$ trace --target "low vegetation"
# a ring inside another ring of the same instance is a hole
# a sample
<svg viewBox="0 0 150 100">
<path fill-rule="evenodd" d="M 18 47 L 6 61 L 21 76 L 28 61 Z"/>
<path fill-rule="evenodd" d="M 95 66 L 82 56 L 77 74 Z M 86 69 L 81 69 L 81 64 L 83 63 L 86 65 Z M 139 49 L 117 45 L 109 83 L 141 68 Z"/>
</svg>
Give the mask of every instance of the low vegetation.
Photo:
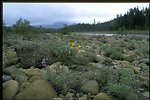
<svg viewBox="0 0 150 100">
<path fill-rule="evenodd" d="M 9 68 L 19 67 L 20 73 L 27 73 L 22 77 L 13 80 L 20 80 L 22 81 L 25 76 L 25 81 L 29 78 L 30 81 L 34 81 L 34 78 L 41 78 L 48 81 L 52 86 L 57 93 L 59 98 L 67 99 L 70 97 L 67 97 L 69 93 L 73 95 L 71 96 L 76 99 L 83 96 L 83 95 L 87 95 L 87 98 L 93 99 L 96 95 L 93 95 L 92 92 L 96 93 L 103 92 L 107 94 L 110 98 L 120 100 L 129 100 L 130 95 L 134 95 L 131 98 L 136 100 L 137 98 L 140 100 L 148 100 L 148 96 L 150 96 L 145 93 L 149 92 L 149 44 L 149 40 L 145 38 L 134 37 L 126 36 L 91 36 L 81 35 L 74 33 L 66 33 L 67 29 L 62 33 L 53 33 L 52 30 L 45 30 L 41 28 L 39 34 L 33 27 L 29 27 L 29 21 L 20 19 L 11 29 L 7 27 L 4 31 L 3 42 L 3 70 L 6 72 Z M 87 87 L 86 86 L 88 83 L 88 87 L 84 90 L 80 88 L 83 86 Z M 41 62 L 45 64 L 45 66 L 41 68 L 40 66 Z M 97 85 L 93 86 L 89 82 L 93 82 Z M 8 77 L 7 78 L 11 79 L 11 76 L 4 75 Z M 25 31 L 20 31 L 25 27 Z M 47 59 L 44 63 L 43 59 Z M 27 76 L 35 76 L 31 78 Z M 7 75 L 13 75 L 12 73 Z"/>
</svg>

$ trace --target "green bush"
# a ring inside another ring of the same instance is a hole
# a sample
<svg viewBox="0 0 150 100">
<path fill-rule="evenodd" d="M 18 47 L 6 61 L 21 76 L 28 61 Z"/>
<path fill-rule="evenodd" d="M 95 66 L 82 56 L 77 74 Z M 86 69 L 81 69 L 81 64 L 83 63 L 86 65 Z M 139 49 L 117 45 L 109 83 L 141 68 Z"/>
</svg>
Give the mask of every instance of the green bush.
<svg viewBox="0 0 150 100">
<path fill-rule="evenodd" d="M 78 73 L 72 72 L 73 73 L 58 72 L 59 73 L 45 71 L 43 75 L 45 79 L 49 81 L 50 83 L 51 81 L 51 83 L 57 92 L 57 93 L 61 93 L 65 94 L 67 93 L 69 89 L 73 89 L 78 90 L 80 86 L 81 82 L 83 78 L 83 76 L 82 78 L 79 74 L 78 76 Z"/>
<path fill-rule="evenodd" d="M 48 58 L 48 64 L 52 64 L 52 63 L 56 62 L 57 59 L 54 58 L 52 54 L 47 48 L 44 44 L 35 43 L 35 42 L 26 41 L 22 41 L 15 47 L 16 49 L 16 50 L 18 57 L 20 61 L 21 67 L 26 68 L 28 68 L 32 66 L 38 67 L 43 57 L 44 58 Z"/>
<path fill-rule="evenodd" d="M 118 60 L 122 60 L 122 54 L 123 52 L 121 48 L 117 46 L 113 46 L 109 45 L 111 46 L 105 45 L 100 48 L 104 53 L 104 55 L 113 59 Z"/>
<path fill-rule="evenodd" d="M 84 50 L 79 52 L 79 51 L 80 50 L 75 47 L 72 48 L 68 45 L 62 42 L 52 42 L 51 44 L 50 42 L 48 47 L 52 54 L 52 55 L 58 59 L 58 61 L 63 62 L 63 63 L 68 65 L 69 64 L 78 64 L 83 65 L 87 64 L 87 63 L 92 61 L 95 60 L 95 53 L 91 51 L 84 51 Z"/>
<path fill-rule="evenodd" d="M 50 50 L 54 57 L 56 57 L 58 61 L 64 62 L 68 62 L 69 58 L 69 46 L 67 44 L 60 42 L 52 42 L 48 44 L 48 49 Z"/>
<path fill-rule="evenodd" d="M 85 65 L 89 62 L 91 62 L 95 60 L 96 54 L 94 52 L 90 51 L 82 51 L 78 52 L 78 50 L 74 48 L 72 50 L 71 48 L 71 53 L 70 58 L 72 63 L 81 65 Z"/>
<path fill-rule="evenodd" d="M 114 84 L 110 83 L 109 86 L 109 90 L 119 97 L 120 99 L 124 98 L 131 92 L 132 92 L 131 86 L 130 88 L 129 86 L 122 84 Z"/>
<path fill-rule="evenodd" d="M 106 67 L 102 67 L 96 70 L 95 73 L 95 80 L 97 80 L 100 86 L 99 85 L 100 89 L 102 87 L 106 87 L 110 92 L 110 93 L 115 95 L 119 97 L 119 98 L 123 98 L 129 94 L 127 93 L 129 93 L 133 91 L 132 84 L 134 83 L 133 78 L 134 78 L 134 74 L 130 69 L 126 68 L 115 68 L 104 66 Z"/>
<path fill-rule="evenodd" d="M 134 78 L 134 74 L 130 69 L 126 68 L 118 68 L 114 70 L 113 69 L 112 76 L 114 76 L 110 78 L 108 84 L 108 88 L 109 90 L 120 98 L 125 98 L 129 93 L 133 92 L 132 84 L 134 83 L 133 78 Z"/>
</svg>

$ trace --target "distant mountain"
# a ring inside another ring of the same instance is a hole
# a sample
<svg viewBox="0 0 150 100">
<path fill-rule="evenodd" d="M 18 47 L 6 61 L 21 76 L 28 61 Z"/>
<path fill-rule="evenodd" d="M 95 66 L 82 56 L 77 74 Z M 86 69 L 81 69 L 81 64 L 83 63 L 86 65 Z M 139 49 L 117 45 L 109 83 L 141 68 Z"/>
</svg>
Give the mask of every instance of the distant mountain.
<svg viewBox="0 0 150 100">
<path fill-rule="evenodd" d="M 40 27 L 41 26 L 45 28 L 51 28 L 58 29 L 64 27 L 65 23 L 67 25 L 72 25 L 74 23 L 64 22 L 57 22 L 51 25 L 47 24 L 41 25 L 33 25 L 36 27 Z"/>
</svg>

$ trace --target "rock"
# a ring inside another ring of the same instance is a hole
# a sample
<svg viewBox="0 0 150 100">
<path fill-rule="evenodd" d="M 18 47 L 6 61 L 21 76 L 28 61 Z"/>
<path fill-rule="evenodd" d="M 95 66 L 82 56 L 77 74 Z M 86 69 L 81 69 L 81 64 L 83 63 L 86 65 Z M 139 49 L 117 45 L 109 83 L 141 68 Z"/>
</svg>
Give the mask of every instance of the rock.
<svg viewBox="0 0 150 100">
<path fill-rule="evenodd" d="M 61 98 L 54 98 L 51 100 L 64 100 Z"/>
<path fill-rule="evenodd" d="M 128 52 L 130 53 L 123 55 L 123 59 L 127 61 L 132 62 L 135 60 L 136 56 L 135 52 L 131 51 Z"/>
<path fill-rule="evenodd" d="M 106 93 L 100 92 L 102 93 L 98 93 L 94 98 L 94 100 L 112 100 Z"/>
<path fill-rule="evenodd" d="M 86 71 L 88 72 L 83 72 L 82 76 L 83 74 L 83 78 L 84 77 L 90 80 L 93 80 L 91 79 L 95 78 L 95 73 L 92 71 Z"/>
<path fill-rule="evenodd" d="M 149 70 L 149 66 L 148 66 L 144 63 L 140 63 L 138 66 L 143 70 Z"/>
<path fill-rule="evenodd" d="M 130 67 L 132 68 L 129 68 L 133 70 L 135 74 L 138 74 L 140 72 L 141 68 L 137 67 Z"/>
<path fill-rule="evenodd" d="M 9 75 L 14 79 L 18 81 L 20 85 L 23 81 L 24 82 L 28 80 L 28 78 L 25 73 L 24 73 L 22 69 L 17 68 L 14 66 L 7 68 L 4 69 L 4 74 Z"/>
<path fill-rule="evenodd" d="M 131 65 L 130 62 L 123 60 L 124 61 L 119 61 L 119 62 L 122 66 L 126 66 Z"/>
<path fill-rule="evenodd" d="M 36 68 L 29 68 L 31 69 L 27 69 L 23 72 L 29 77 L 33 76 L 37 76 L 41 77 L 41 73 L 40 69 Z"/>
<path fill-rule="evenodd" d="M 97 56 L 96 54 L 96 61 L 101 62 L 99 63 L 103 63 L 105 59 L 103 56 L 98 54 Z"/>
<path fill-rule="evenodd" d="M 27 100 L 32 99 L 49 99 L 50 100 L 58 95 L 57 94 L 56 92 L 51 85 L 52 84 L 50 84 L 45 80 L 36 80 L 35 82 L 31 83 L 31 85 L 30 86 L 26 88 L 18 94 L 17 94 L 15 98 L 16 100 L 25 99 L 29 99 Z"/>
<path fill-rule="evenodd" d="M 110 66 L 114 65 L 113 64 L 113 60 L 111 58 L 107 57 L 106 57 L 104 61 L 104 64 Z"/>
<path fill-rule="evenodd" d="M 82 86 L 81 86 L 80 90 L 85 93 L 90 93 L 94 95 L 98 93 L 99 91 L 99 87 L 97 81 L 93 80 L 90 80 L 87 82 Z"/>
<path fill-rule="evenodd" d="M 138 75 L 136 76 L 140 79 L 138 80 L 145 81 L 149 81 L 149 77 L 146 77 Z"/>
<path fill-rule="evenodd" d="M 139 65 L 139 61 L 134 61 L 133 60 L 132 65 L 137 66 Z"/>
<path fill-rule="evenodd" d="M 10 65 L 16 64 L 18 62 L 18 58 L 16 52 L 15 52 L 11 50 L 4 52 L 3 53 L 3 62 L 4 60 L 3 65 L 6 67 Z"/>
<path fill-rule="evenodd" d="M 146 92 L 142 93 L 145 97 L 149 98 L 149 91 L 144 91 Z"/>
<path fill-rule="evenodd" d="M 78 98 L 78 100 L 87 100 L 87 94 L 82 95 L 84 96 Z"/>
<path fill-rule="evenodd" d="M 68 100 L 75 100 L 73 99 L 75 98 L 72 97 L 68 98 Z"/>
<path fill-rule="evenodd" d="M 3 75 L 3 82 L 5 82 L 12 79 L 12 77 L 7 75 Z"/>
<path fill-rule="evenodd" d="M 19 88 L 19 92 L 23 91 L 23 90 L 31 85 L 31 83 L 29 82 L 25 82 L 21 84 Z"/>
<path fill-rule="evenodd" d="M 82 79 L 80 85 L 81 83 L 81 86 L 88 82 L 90 80 L 86 78 L 84 78 Z"/>
<path fill-rule="evenodd" d="M 97 64 L 92 62 L 89 62 L 87 65 L 87 66 L 92 68 L 96 68 Z"/>
<path fill-rule="evenodd" d="M 75 94 L 71 93 L 68 92 L 66 96 L 66 98 L 68 98 L 73 97 L 73 95 Z"/>
<path fill-rule="evenodd" d="M 16 82 L 17 80 L 19 84 L 20 84 L 27 81 L 28 79 L 28 77 L 21 75 L 20 77 L 19 75 L 15 78 Z"/>
<path fill-rule="evenodd" d="M 140 100 L 137 94 L 131 92 L 126 96 L 126 100 Z"/>
<path fill-rule="evenodd" d="M 67 66 L 63 65 L 61 65 L 61 62 L 57 62 L 55 63 L 50 66 L 46 66 L 45 68 L 47 71 L 54 72 L 63 72 L 68 73 L 69 72 L 69 68 Z"/>
<path fill-rule="evenodd" d="M 142 59 L 141 58 L 140 63 L 143 63 L 149 65 L 150 62 L 149 59 Z"/>
<path fill-rule="evenodd" d="M 4 83 L 3 84 L 3 100 L 4 100 L 7 99 L 5 100 L 11 99 L 12 100 L 16 94 L 18 90 L 19 86 L 18 82 L 14 80 L 10 80 Z"/>
<path fill-rule="evenodd" d="M 31 83 L 37 80 L 38 80 L 42 78 L 38 76 L 32 76 L 29 80 L 30 84 Z"/>
</svg>

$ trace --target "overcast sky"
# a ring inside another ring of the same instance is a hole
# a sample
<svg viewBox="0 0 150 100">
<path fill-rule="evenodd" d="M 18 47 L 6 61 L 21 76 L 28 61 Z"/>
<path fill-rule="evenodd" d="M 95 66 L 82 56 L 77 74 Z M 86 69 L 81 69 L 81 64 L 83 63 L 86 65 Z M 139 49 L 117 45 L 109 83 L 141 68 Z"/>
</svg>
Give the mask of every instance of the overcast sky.
<svg viewBox="0 0 150 100">
<path fill-rule="evenodd" d="M 15 23 L 19 18 L 28 19 L 31 23 L 33 25 L 52 24 L 56 22 L 62 22 L 81 23 L 93 23 L 94 18 L 96 20 L 96 24 L 98 22 L 103 22 L 108 21 L 116 17 L 117 14 L 123 14 L 127 12 L 130 8 L 133 8 L 138 6 L 140 10 L 144 7 L 149 7 L 149 3 L 3 3 L 3 20 L 6 25 L 11 25 Z"/>
</svg>

